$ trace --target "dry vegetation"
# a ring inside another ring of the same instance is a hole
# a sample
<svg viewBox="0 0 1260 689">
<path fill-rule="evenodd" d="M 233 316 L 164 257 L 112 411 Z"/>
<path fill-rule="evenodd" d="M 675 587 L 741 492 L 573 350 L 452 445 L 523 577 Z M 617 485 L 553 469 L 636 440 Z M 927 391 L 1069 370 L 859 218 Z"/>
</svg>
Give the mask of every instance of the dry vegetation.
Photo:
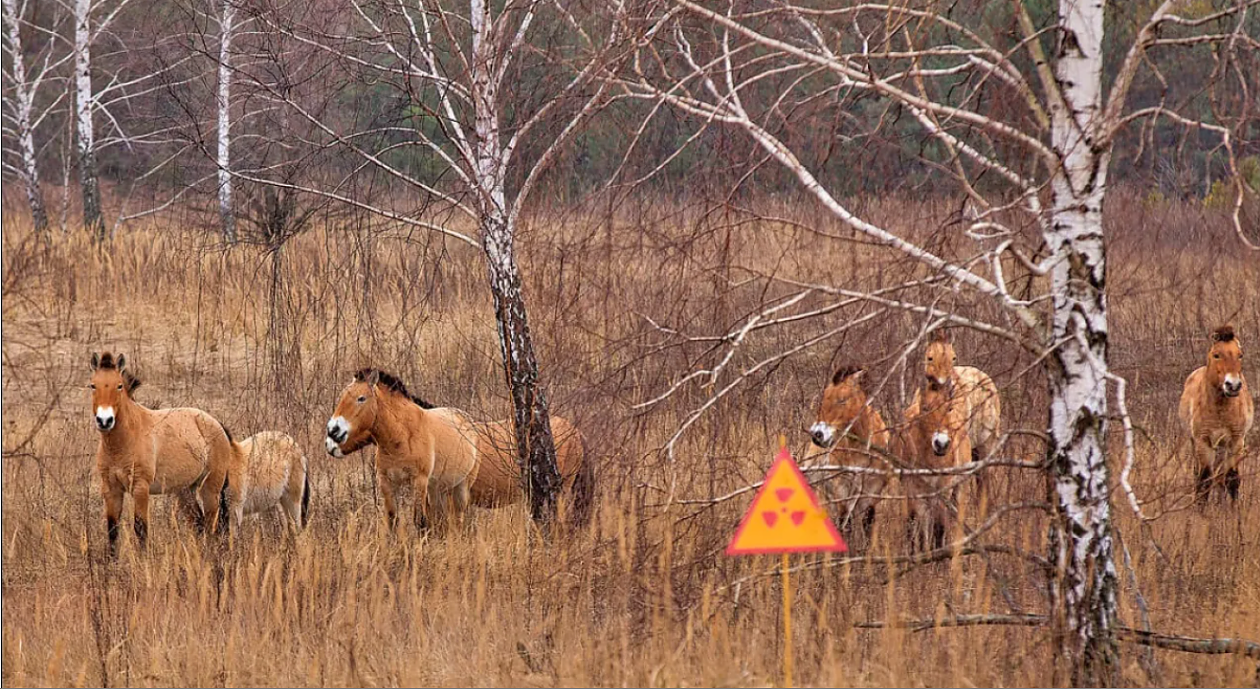
<svg viewBox="0 0 1260 689">
<path fill-rule="evenodd" d="M 912 269 L 852 241 L 831 221 L 793 210 L 801 226 L 645 204 L 601 218 L 570 214 L 532 220 L 523 239 L 535 334 L 555 408 L 578 421 L 601 464 L 601 509 L 588 533 L 543 540 L 520 509 L 478 513 L 475 529 L 440 540 L 386 534 L 365 455 L 335 461 L 322 452 L 322 427 L 350 370 L 369 363 L 397 373 L 426 399 L 501 418 L 507 411 L 482 263 L 473 249 L 330 220 L 285 245 L 277 274 L 270 254 L 247 246 L 224 252 L 205 236 L 169 226 L 127 229 L 102 257 L 80 236 L 42 247 L 14 214 L 5 213 L 3 280 L 3 678 L 5 685 L 762 685 L 779 681 L 779 591 L 773 558 L 728 559 L 719 554 L 748 496 L 709 505 L 702 502 L 760 479 L 781 431 L 800 453 L 822 383 L 838 361 L 864 361 L 886 382 L 875 403 L 892 419 L 914 383 L 896 355 L 923 322 L 903 314 L 880 315 L 752 376 L 689 429 L 670 464 L 658 450 L 708 390 L 693 390 L 646 411 L 633 409 L 705 358 L 705 346 L 668 335 L 647 320 L 694 335 L 720 334 L 785 288 L 756 274 L 870 287 Z M 1130 379 L 1128 403 L 1140 432 L 1135 484 L 1155 520 L 1141 529 L 1118 492 L 1114 504 L 1133 569 L 1121 568 L 1123 623 L 1141 627 L 1137 582 L 1154 630 L 1202 636 L 1260 637 L 1260 456 L 1247 461 L 1239 505 L 1189 508 L 1190 470 L 1176 454 L 1175 404 L 1185 375 L 1200 363 L 1209 327 L 1232 318 L 1246 346 L 1260 348 L 1260 259 L 1236 249 L 1225 223 L 1194 206 L 1144 202 L 1117 191 L 1109 204 L 1113 368 Z M 979 613 L 1042 612 L 1044 577 L 1031 558 L 992 553 L 914 566 L 801 557 L 794 585 L 797 681 L 816 685 L 1038 685 L 1056 680 L 1043 627 L 994 626 L 920 631 L 853 628 L 856 622 Z M 124 351 L 145 379 L 137 398 L 149 406 L 200 405 L 242 436 L 273 427 L 300 439 L 314 474 L 313 524 L 293 542 L 265 519 L 248 525 L 231 550 L 198 540 L 159 497 L 148 552 L 135 552 L 128 533 L 118 563 L 107 563 L 86 385 L 90 350 Z M 1199 655 L 1125 645 L 1123 677 L 1132 684 L 1256 685 L 1257 661 L 1237 655 Z M 972 332 L 958 335 L 960 360 L 985 367 L 1002 386 L 1008 427 L 1038 429 L 1044 424 L 1040 377 L 1027 355 Z M 874 311 L 857 306 L 752 338 L 734 360 L 741 367 Z M 1038 556 L 1045 552 L 1045 515 L 1031 507 L 1006 512 L 980 540 Z M 868 217 L 904 228 L 943 228 L 951 205 L 886 200 L 866 204 Z M 1039 475 L 1003 473 L 995 507 L 1045 500 Z M 876 532 L 875 555 L 905 554 L 894 524 Z M 934 298 L 964 311 L 986 309 L 943 288 Z M 1036 440 L 1020 439 L 1008 451 L 1019 459 L 1038 460 Z"/>
</svg>

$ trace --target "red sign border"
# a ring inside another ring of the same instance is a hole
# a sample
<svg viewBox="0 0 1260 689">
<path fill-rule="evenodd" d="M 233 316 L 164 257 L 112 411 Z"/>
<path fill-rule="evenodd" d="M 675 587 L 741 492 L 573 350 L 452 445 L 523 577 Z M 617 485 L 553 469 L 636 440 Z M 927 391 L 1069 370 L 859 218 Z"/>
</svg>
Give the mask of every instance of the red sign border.
<svg viewBox="0 0 1260 689">
<path fill-rule="evenodd" d="M 819 504 L 816 495 L 786 448 L 782 448 L 766 475 L 763 484 L 759 489 L 725 550 L 727 556 L 766 554 L 832 552 L 848 552 L 847 545 L 841 536 L 830 518 Z M 759 501 L 768 486 L 769 479 L 784 461 L 795 475 L 814 508 L 823 513 L 827 530 L 833 535 L 837 544 L 802 547 L 736 549 L 736 543 L 754 516 L 753 508 Z"/>
</svg>

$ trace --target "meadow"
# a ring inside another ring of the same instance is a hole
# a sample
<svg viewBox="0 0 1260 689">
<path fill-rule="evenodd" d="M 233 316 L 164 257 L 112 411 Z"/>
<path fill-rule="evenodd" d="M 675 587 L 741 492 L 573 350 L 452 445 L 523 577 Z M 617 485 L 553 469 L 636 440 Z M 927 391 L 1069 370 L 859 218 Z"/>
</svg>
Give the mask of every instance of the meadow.
<svg viewBox="0 0 1260 689">
<path fill-rule="evenodd" d="M 916 356 L 902 355 L 922 319 L 861 304 L 756 333 L 733 355 L 731 367 L 742 370 L 834 328 L 839 333 L 756 370 L 695 420 L 668 454 L 661 449 L 715 388 L 691 386 L 655 405 L 639 406 L 724 351 L 713 341 L 794 288 L 779 278 L 871 289 L 915 270 L 860 242 L 800 200 L 766 199 L 755 216 L 646 199 L 614 210 L 539 213 L 528 219 L 520 241 L 534 336 L 554 410 L 576 421 L 599 465 L 599 503 L 589 529 L 544 537 L 521 508 L 477 512 L 473 528 L 441 538 L 386 532 L 367 452 L 336 460 L 323 451 L 323 427 L 352 371 L 369 364 L 393 372 L 424 398 L 487 418 L 506 418 L 508 409 L 484 268 L 476 249 L 329 215 L 275 252 L 248 243 L 225 251 L 216 238 L 169 220 L 123 228 L 103 254 L 78 233 L 42 242 L 15 212 L 3 215 L 3 675 L 4 685 L 509 685 L 762 686 L 778 684 L 782 652 L 777 557 L 726 558 L 721 553 L 750 496 L 722 497 L 761 478 L 783 432 L 798 457 L 810 453 L 807 434 L 823 384 L 841 362 L 862 362 L 883 385 L 874 405 L 897 417 L 917 382 Z M 1240 250 L 1223 217 L 1192 202 L 1154 200 L 1119 189 L 1108 202 L 1111 367 L 1125 377 L 1138 446 L 1132 482 L 1150 520 L 1141 524 L 1118 489 L 1115 496 L 1123 624 L 1196 637 L 1260 637 L 1260 455 L 1251 450 L 1238 503 L 1192 507 L 1190 465 L 1177 441 L 1176 405 L 1185 376 L 1202 362 L 1212 327 L 1232 320 L 1248 350 L 1260 341 L 1260 258 Z M 794 635 L 797 683 L 813 685 L 1044 685 L 1058 682 L 1046 626 L 923 628 L 855 625 L 974 614 L 1045 613 L 1046 485 L 1039 472 L 1000 468 L 988 526 L 976 542 L 1005 548 L 931 562 L 796 555 Z M 117 563 L 104 558 L 105 538 L 87 386 L 90 353 L 124 352 L 144 382 L 136 398 L 148 407 L 196 405 L 219 417 L 239 437 L 269 428 L 291 433 L 307 451 L 313 477 L 312 521 L 294 540 L 267 518 L 246 524 L 231 547 L 197 538 L 165 498 L 155 499 L 148 551 L 137 552 L 128 527 Z M 1045 426 L 1044 382 L 1033 358 L 996 339 L 960 331 L 959 359 L 989 371 L 1002 389 L 1006 428 L 1036 430 Z M 1257 660 L 1125 645 L 1122 678 L 1132 685 L 1256 686 Z M 956 202 L 886 198 L 861 202 L 863 213 L 907 231 L 940 234 L 947 253 L 962 257 L 975 248 L 946 232 Z M 967 313 L 1000 318 L 992 306 L 938 284 L 919 295 Z M 885 512 L 868 553 L 880 557 L 905 555 L 900 529 Z M 1033 434 L 1012 439 L 1006 451 L 1012 458 L 1037 462 L 1041 449 Z M 1123 457 L 1119 423 L 1112 424 L 1114 480 Z M 827 306 L 826 294 L 810 294 L 799 310 Z M 1254 390 L 1260 374 L 1246 359 Z"/>
</svg>

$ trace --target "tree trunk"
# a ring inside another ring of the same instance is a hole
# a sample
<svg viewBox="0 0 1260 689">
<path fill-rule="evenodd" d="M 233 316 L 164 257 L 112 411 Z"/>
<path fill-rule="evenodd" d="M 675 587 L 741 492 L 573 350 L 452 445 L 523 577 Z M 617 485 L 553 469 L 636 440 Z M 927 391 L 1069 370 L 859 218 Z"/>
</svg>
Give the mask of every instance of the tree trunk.
<svg viewBox="0 0 1260 689">
<path fill-rule="evenodd" d="M 34 94 L 26 79 L 25 58 L 21 41 L 18 9 L 15 0 L 3 0 L 4 19 L 6 26 L 5 40 L 10 50 L 16 105 L 16 129 L 21 160 L 20 177 L 25 188 L 32 215 L 32 220 L 37 234 L 45 235 L 48 227 L 48 217 L 39 180 L 38 169 L 31 116 L 33 109 Z"/>
<path fill-rule="evenodd" d="M 233 35 L 236 10 L 232 0 L 222 0 L 220 19 L 221 26 L 217 99 L 217 112 L 218 116 L 217 139 L 218 194 L 221 228 L 225 243 L 234 244 L 237 238 L 232 200 L 232 186 L 230 148 L 230 88 L 231 82 L 230 51 Z"/>
<path fill-rule="evenodd" d="M 106 229 L 102 212 L 96 166 L 93 121 L 94 96 L 92 90 L 90 56 L 91 33 L 90 28 L 90 18 L 91 0 L 75 0 L 75 26 L 74 59 L 76 121 L 80 179 L 83 204 L 84 227 L 98 244 L 106 240 Z"/>
<path fill-rule="evenodd" d="M 1053 199 L 1052 224 L 1046 235 L 1047 246 L 1056 258 L 1051 273 L 1054 354 L 1047 361 L 1051 399 L 1049 414 L 1051 500 L 1057 517 L 1051 534 L 1051 553 L 1057 575 L 1051 585 L 1050 598 L 1060 659 L 1070 668 L 1072 685 L 1114 685 L 1118 679 L 1118 652 L 1115 639 L 1117 580 L 1112 543 L 1108 468 L 1105 455 L 1108 339 L 1105 250 L 1101 217 L 1110 147 L 1101 143 L 1104 134 L 1101 119 L 1103 4 L 1060 0 L 1060 42 L 1054 74 L 1063 100 L 1052 104 L 1052 143 L 1063 164 L 1052 180 Z"/>
<path fill-rule="evenodd" d="M 546 523 L 553 517 L 561 483 L 545 394 L 540 385 L 538 366 L 533 347 L 514 249 L 515 225 L 508 220 L 505 180 L 506 162 L 499 131 L 498 86 L 495 71 L 498 60 L 490 15 L 491 7 L 483 0 L 469 0 L 472 35 L 472 95 L 474 114 L 474 176 L 477 186 L 482 245 L 486 256 L 506 378 L 511 393 L 517 456 L 534 519 Z"/>
<path fill-rule="evenodd" d="M 555 442 L 552 436 L 546 395 L 539 383 L 539 372 L 531 337 L 519 273 L 513 251 L 513 231 L 503 219 L 491 218 L 482 228 L 482 239 L 487 261 L 506 379 L 511 393 L 517 454 L 534 519 L 543 522 L 550 521 L 555 513 L 556 502 L 562 483 L 556 460 Z"/>
</svg>

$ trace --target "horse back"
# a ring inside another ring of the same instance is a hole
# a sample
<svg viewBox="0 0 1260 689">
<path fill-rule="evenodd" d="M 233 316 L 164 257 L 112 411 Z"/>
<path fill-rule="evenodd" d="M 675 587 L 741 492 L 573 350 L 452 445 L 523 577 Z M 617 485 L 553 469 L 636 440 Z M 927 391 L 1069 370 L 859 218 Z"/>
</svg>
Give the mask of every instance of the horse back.
<svg viewBox="0 0 1260 689">
<path fill-rule="evenodd" d="M 955 370 L 965 401 L 966 426 L 970 439 L 970 443 L 980 449 L 985 455 L 990 453 L 1000 434 L 1001 403 L 997 387 L 992 378 L 978 368 L 967 366 L 958 366 Z"/>
<path fill-rule="evenodd" d="M 241 485 L 237 488 L 246 503 L 245 513 L 271 508 L 286 490 L 300 489 L 305 477 L 306 459 L 295 440 L 285 433 L 274 431 L 263 431 L 236 444 L 235 455 L 238 466 L 233 475 L 240 477 Z"/>
<path fill-rule="evenodd" d="M 153 411 L 149 433 L 153 476 L 150 492 L 161 493 L 195 486 L 205 475 L 211 466 L 217 463 L 229 464 L 231 460 L 231 447 L 224 427 L 205 411 L 193 408 L 172 408 Z"/>
</svg>

